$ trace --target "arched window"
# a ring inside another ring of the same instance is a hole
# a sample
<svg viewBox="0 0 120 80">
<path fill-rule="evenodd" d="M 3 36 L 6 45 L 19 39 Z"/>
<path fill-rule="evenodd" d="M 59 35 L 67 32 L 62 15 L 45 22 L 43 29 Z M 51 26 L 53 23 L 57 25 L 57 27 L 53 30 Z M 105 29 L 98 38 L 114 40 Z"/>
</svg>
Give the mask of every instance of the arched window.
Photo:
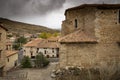
<svg viewBox="0 0 120 80">
<path fill-rule="evenodd" d="M 79 27 L 78 26 L 78 23 L 76 18 L 75 20 L 75 28 Z"/>
</svg>

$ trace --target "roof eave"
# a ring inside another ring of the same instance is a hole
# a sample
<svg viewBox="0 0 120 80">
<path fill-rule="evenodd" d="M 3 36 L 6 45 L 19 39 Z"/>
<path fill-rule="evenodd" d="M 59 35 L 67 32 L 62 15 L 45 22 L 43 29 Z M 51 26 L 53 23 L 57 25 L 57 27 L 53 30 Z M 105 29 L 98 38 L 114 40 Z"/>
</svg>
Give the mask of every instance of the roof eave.
<svg viewBox="0 0 120 80">
<path fill-rule="evenodd" d="M 62 44 L 86 44 L 84 43 L 89 44 L 97 44 L 99 42 L 95 41 L 91 41 L 93 42 L 87 41 L 83 41 L 85 42 L 59 42 Z"/>
<path fill-rule="evenodd" d="M 87 7 L 95 7 L 99 9 L 104 8 L 112 8 L 119 9 L 120 8 L 120 4 L 82 4 L 82 5 L 70 8 L 66 9 L 65 14 L 66 16 L 67 11 L 77 9 L 79 8 L 80 9 Z"/>
<path fill-rule="evenodd" d="M 4 29 L 6 31 L 7 31 L 9 30 L 1 25 L 0 26 L 0 27 Z"/>
</svg>

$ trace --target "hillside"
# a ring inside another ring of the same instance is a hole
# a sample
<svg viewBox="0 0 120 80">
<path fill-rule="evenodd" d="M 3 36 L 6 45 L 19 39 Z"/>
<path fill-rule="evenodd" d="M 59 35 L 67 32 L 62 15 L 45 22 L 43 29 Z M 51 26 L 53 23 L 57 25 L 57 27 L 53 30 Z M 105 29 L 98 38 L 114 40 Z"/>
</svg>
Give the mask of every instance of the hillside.
<svg viewBox="0 0 120 80">
<path fill-rule="evenodd" d="M 0 17 L 0 21 L 4 26 L 5 27 L 7 28 L 9 32 L 22 34 L 27 33 L 35 33 L 46 32 L 55 33 L 53 32 L 58 32 L 58 30 L 51 29 L 43 26 L 36 25 L 24 23 L 10 20 L 9 19 L 1 18 Z"/>
</svg>

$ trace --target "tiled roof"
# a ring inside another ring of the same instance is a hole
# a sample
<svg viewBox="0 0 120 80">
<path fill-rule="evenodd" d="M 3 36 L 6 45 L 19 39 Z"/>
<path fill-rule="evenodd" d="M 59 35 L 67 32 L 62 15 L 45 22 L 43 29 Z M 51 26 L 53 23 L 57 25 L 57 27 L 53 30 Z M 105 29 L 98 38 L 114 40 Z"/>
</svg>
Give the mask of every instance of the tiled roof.
<svg viewBox="0 0 120 80">
<path fill-rule="evenodd" d="M 6 53 L 7 58 L 8 57 L 18 53 L 18 51 L 7 50 Z"/>
<path fill-rule="evenodd" d="M 97 39 L 96 38 L 89 35 L 83 31 L 79 30 L 76 31 L 65 36 L 59 39 L 59 42 L 62 43 L 77 43 L 90 42 L 97 42 Z"/>
<path fill-rule="evenodd" d="M 37 47 L 40 48 L 58 48 L 59 46 L 59 45 L 58 41 L 54 42 L 56 41 L 52 41 L 44 40 L 40 43 L 39 43 Z"/>
<path fill-rule="evenodd" d="M 24 47 L 35 47 L 44 39 L 38 38 L 37 38 L 33 40 L 24 45 Z"/>
<path fill-rule="evenodd" d="M 53 38 L 45 39 L 38 38 L 34 40 L 29 42 L 23 46 L 26 47 L 31 47 L 44 48 L 58 48 L 59 47 L 58 44 L 59 46 L 57 39 Z"/>
</svg>

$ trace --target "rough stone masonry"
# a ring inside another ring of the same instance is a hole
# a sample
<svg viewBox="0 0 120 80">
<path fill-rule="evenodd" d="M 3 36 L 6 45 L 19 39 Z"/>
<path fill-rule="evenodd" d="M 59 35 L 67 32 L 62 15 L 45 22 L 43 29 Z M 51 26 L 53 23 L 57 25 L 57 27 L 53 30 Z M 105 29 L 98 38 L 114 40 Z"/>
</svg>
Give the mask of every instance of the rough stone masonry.
<svg viewBox="0 0 120 80">
<path fill-rule="evenodd" d="M 89 67 L 98 66 L 104 63 L 105 62 L 112 61 L 116 61 L 120 60 L 120 44 L 119 46 L 120 38 L 120 4 L 84 4 L 79 6 L 67 9 L 65 13 L 65 16 L 67 18 L 63 21 L 62 28 L 62 37 L 59 41 L 61 45 L 60 48 L 60 61 L 59 63 L 60 67 L 73 66 Z"/>
</svg>

